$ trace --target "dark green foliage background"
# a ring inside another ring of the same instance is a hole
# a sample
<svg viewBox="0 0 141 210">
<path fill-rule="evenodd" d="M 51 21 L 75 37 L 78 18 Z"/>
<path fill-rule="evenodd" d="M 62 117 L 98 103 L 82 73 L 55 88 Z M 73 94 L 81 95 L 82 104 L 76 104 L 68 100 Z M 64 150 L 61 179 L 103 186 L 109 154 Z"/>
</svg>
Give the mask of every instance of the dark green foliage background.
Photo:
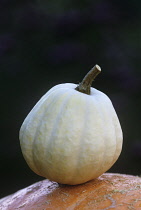
<svg viewBox="0 0 141 210">
<path fill-rule="evenodd" d="M 102 72 L 92 85 L 107 94 L 111 99 L 118 115 L 121 123 L 124 135 L 124 141 L 122 154 L 116 163 L 110 170 L 110 172 L 124 173 L 137 175 L 141 175 L 141 137 L 140 133 L 141 115 L 140 109 L 141 105 L 141 11 L 141 1 L 137 0 L 124 1 L 96 0 L 66 1 L 62 0 L 54 1 L 40 0 L 34 1 L 0 0 L 0 54 L 1 88 L 2 92 L 1 103 L 1 137 L 0 156 L 1 160 L 0 183 L 0 197 L 10 194 L 21 188 L 25 187 L 43 178 L 36 175 L 30 170 L 24 160 L 20 149 L 18 133 L 23 120 L 34 105 L 44 93 L 56 84 L 68 82 L 79 83 L 83 77 L 91 67 L 97 63 L 101 66 Z"/>
</svg>

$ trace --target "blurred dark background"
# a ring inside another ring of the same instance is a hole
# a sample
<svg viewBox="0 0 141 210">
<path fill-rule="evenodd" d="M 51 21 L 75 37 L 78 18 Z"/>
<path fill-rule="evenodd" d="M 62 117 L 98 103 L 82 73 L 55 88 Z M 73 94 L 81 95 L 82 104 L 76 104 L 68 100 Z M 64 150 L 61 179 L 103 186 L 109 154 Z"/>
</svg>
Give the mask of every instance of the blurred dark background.
<svg viewBox="0 0 141 210">
<path fill-rule="evenodd" d="M 31 171 L 24 160 L 20 149 L 19 138 L 19 129 L 24 119 L 31 109 L 44 93 L 50 89 L 54 85 L 67 82 L 76 83 L 80 82 L 84 75 L 97 63 L 101 66 L 102 72 L 93 84 L 93 86 L 105 93 L 111 98 L 121 123 L 124 135 L 124 142 L 121 156 L 109 172 L 122 173 L 137 175 L 141 175 L 141 133 L 140 135 L 141 115 L 141 54 L 141 1 L 137 0 L 122 1 L 118 0 L 113 1 L 107 0 L 83 0 L 79 1 L 69 0 L 48 1 L 40 0 L 34 1 L 0 0 L 0 54 L 1 88 L 2 92 L 1 103 L 1 134 L 0 158 L 1 162 L 0 179 L 0 197 L 3 197 L 44 178 L 38 176 Z"/>
</svg>

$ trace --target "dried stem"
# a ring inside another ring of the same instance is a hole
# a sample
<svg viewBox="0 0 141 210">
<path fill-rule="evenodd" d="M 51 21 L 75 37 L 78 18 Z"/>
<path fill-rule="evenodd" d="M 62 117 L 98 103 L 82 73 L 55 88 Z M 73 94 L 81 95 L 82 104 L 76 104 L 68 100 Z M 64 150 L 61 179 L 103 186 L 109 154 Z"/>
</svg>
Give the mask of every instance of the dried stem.
<svg viewBox="0 0 141 210">
<path fill-rule="evenodd" d="M 101 71 L 101 70 L 100 66 L 96 65 L 86 74 L 86 75 L 82 81 L 76 88 L 77 91 L 90 95 L 90 89 L 93 81 Z"/>
</svg>

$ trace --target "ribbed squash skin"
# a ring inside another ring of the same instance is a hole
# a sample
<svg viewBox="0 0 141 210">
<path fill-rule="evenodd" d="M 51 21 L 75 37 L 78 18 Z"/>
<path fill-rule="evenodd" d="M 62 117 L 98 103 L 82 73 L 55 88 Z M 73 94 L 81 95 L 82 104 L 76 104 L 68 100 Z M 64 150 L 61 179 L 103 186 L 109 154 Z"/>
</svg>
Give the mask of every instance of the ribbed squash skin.
<svg viewBox="0 0 141 210">
<path fill-rule="evenodd" d="M 4 198 L 0 200 L 0 209 L 5 210 L 13 210 L 17 209 L 22 210 L 109 210 L 141 210 L 141 178 L 136 176 L 117 174 L 106 173 L 94 180 L 88 182 L 84 184 L 73 186 L 65 185 L 61 185 L 55 182 L 52 182 L 48 180 L 44 180 L 36 183 L 30 186 Z"/>
<path fill-rule="evenodd" d="M 115 162 L 121 153 L 122 143 L 122 130 L 117 116 L 113 106 L 109 98 L 103 93 L 91 87 L 91 96 L 77 91 L 75 89 L 77 85 L 68 83 L 70 84 L 62 84 L 54 87 L 43 96 L 27 116 L 20 129 L 20 142 L 22 151 L 26 161 L 32 170 L 36 173 L 53 181 L 64 184 L 74 185 L 83 183 L 97 177 L 109 169 Z"/>
</svg>

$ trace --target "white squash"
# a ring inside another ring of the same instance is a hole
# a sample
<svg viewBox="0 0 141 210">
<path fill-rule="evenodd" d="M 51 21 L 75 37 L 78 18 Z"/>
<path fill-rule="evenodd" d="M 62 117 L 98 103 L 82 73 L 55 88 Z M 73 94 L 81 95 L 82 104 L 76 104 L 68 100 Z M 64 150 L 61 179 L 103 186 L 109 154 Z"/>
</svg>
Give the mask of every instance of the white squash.
<svg viewBox="0 0 141 210">
<path fill-rule="evenodd" d="M 22 125 L 20 131 L 20 142 L 23 155 L 27 163 L 32 170 L 39 175 L 60 183 L 73 185 L 83 183 L 93 179 L 99 176 L 109 169 L 113 165 L 120 155 L 122 147 L 122 139 L 123 139 L 121 127 L 117 115 L 109 98 L 103 93 L 95 89 L 90 87 L 92 81 L 101 70 L 97 64 L 85 77 L 80 85 L 73 84 L 69 83 L 57 85 L 49 90 L 38 102 L 27 116 Z"/>
</svg>

